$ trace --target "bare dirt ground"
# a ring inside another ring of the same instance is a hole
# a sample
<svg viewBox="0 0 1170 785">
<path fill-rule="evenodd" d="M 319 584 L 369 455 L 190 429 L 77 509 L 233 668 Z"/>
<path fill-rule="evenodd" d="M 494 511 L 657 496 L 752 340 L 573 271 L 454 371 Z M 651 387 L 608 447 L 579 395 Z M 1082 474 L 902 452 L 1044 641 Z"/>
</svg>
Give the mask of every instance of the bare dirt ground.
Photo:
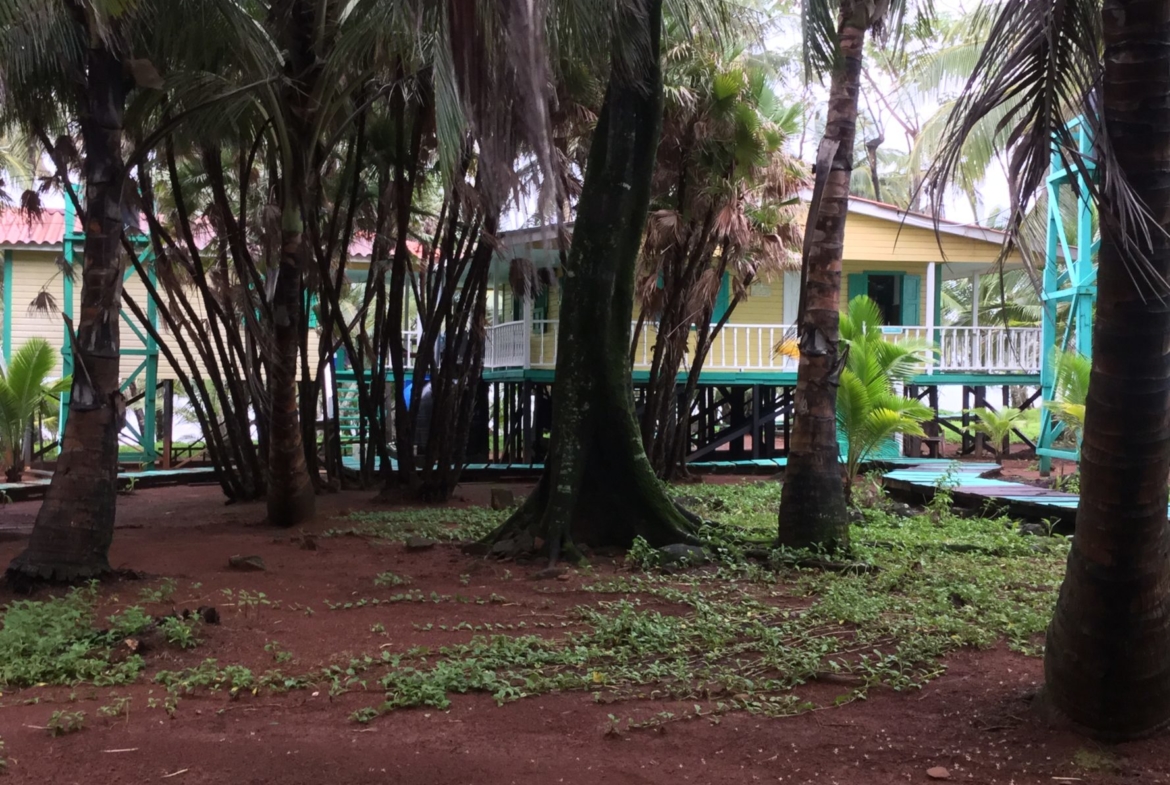
<svg viewBox="0 0 1170 785">
<path fill-rule="evenodd" d="M 1103 748 L 1039 718 L 1030 702 L 1042 679 L 1042 661 L 1000 649 L 961 652 L 948 659 L 946 673 L 919 692 L 872 691 L 868 700 L 777 720 L 742 714 L 669 723 L 660 730 L 607 734 L 613 709 L 583 691 L 529 698 L 499 706 L 487 695 L 456 696 L 450 709 L 397 710 L 362 726 L 348 715 L 383 698 L 376 684 L 331 698 L 324 685 L 281 694 L 206 692 L 182 699 L 174 713 L 149 705 L 166 695 L 150 678 L 159 670 L 194 666 L 209 657 L 262 670 L 274 667 L 275 650 L 292 656 L 278 667 L 301 673 L 381 648 L 436 647 L 469 639 L 471 633 L 437 629 L 463 621 L 511 623 L 548 617 L 590 599 L 580 588 L 586 576 L 570 570 L 566 580 L 526 581 L 542 565 L 524 566 L 472 558 L 450 544 L 419 552 L 358 537 L 320 538 L 312 551 L 286 533 L 263 527 L 263 505 L 224 505 L 218 487 L 148 489 L 120 499 L 112 564 L 151 575 L 144 581 L 112 581 L 101 588 L 104 605 L 122 605 L 166 575 L 178 583 L 173 602 L 147 607 L 153 613 L 208 604 L 219 607 L 223 623 L 202 629 L 203 644 L 187 652 L 163 646 L 146 654 L 147 672 L 133 687 L 30 688 L 0 695 L 0 728 L 9 782 L 75 783 L 305 783 L 534 783 L 817 783 L 868 784 L 932 782 L 926 770 L 945 766 L 952 781 L 980 783 L 1170 783 L 1170 738 Z M 328 611 L 334 605 L 372 594 L 372 577 L 387 570 L 411 576 L 413 590 L 506 598 L 489 604 L 407 603 Z M 0 564 L 19 552 L 39 502 L 0 507 Z M 372 507 L 369 492 L 322 496 L 316 532 L 339 526 L 338 515 Z M 45 728 L 53 710 L 86 711 L 85 729 L 54 739 Z M 281 607 L 240 608 L 222 590 L 263 592 Z M 227 569 L 228 556 L 261 555 L 268 570 L 244 573 Z M 649 700 L 623 704 L 623 713 L 648 716 L 671 706 Z M 457 504 L 487 503 L 488 485 L 461 487 Z M 128 715 L 103 719 L 97 710 L 122 695 L 130 698 Z M 620 560 L 596 558 L 592 579 L 624 571 Z M 0 592 L 0 605 L 16 598 Z"/>
</svg>

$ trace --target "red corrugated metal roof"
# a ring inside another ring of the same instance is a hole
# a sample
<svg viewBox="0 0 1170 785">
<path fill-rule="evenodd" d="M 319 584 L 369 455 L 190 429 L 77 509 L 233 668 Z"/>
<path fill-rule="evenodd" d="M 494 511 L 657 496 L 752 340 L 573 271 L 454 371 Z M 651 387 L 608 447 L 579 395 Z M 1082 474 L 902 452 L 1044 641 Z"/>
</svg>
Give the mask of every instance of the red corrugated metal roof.
<svg viewBox="0 0 1170 785">
<path fill-rule="evenodd" d="M 64 242 L 65 216 L 63 209 L 43 209 L 41 216 L 31 221 L 28 216 L 15 209 L 0 210 L 0 245 L 60 245 Z"/>
<path fill-rule="evenodd" d="M 0 246 L 25 245 L 62 245 L 64 240 L 65 214 L 64 209 L 44 209 L 40 217 L 30 221 L 28 216 L 16 209 L 1 209 L 0 214 Z M 350 257 L 365 258 L 372 254 L 373 235 L 358 233 L 351 239 Z M 209 244 L 212 238 L 202 225 L 196 225 L 195 230 L 197 244 L 202 248 Z M 423 246 L 414 240 L 408 240 L 408 249 L 417 258 L 423 258 Z M 144 221 L 142 231 L 147 232 Z M 78 223 L 76 227 L 79 232 L 81 228 Z"/>
</svg>

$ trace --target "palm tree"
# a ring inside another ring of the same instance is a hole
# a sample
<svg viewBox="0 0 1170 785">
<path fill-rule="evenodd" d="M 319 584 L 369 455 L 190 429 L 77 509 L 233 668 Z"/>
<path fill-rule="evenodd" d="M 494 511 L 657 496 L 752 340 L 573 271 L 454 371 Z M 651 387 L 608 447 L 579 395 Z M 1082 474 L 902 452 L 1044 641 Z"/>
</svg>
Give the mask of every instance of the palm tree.
<svg viewBox="0 0 1170 785">
<path fill-rule="evenodd" d="M 880 306 L 867 296 L 857 296 L 849 303 L 847 311 L 840 316 L 840 338 L 847 345 L 846 366 L 841 372 L 837 400 L 837 425 L 846 442 L 843 489 L 846 500 L 850 501 L 852 488 L 863 461 L 898 433 L 923 436 L 921 424 L 933 417 L 933 411 L 918 400 L 901 395 L 895 388 L 895 382 L 905 381 L 923 370 L 930 348 L 925 344 L 889 341 L 880 330 L 883 320 Z"/>
<path fill-rule="evenodd" d="M 1080 173 L 1091 163 L 1099 177 L 1088 181 L 1098 204 L 1101 236 L 1093 359 L 1086 404 L 1081 456 L 1081 495 L 1067 571 L 1047 637 L 1044 693 L 1050 705 L 1096 737 L 1125 740 L 1149 734 L 1170 724 L 1170 561 L 1170 528 L 1166 509 L 1170 471 L 1170 354 L 1170 311 L 1165 307 L 1170 271 L 1170 86 L 1170 33 L 1164 21 L 1170 13 L 1168 0 L 1078 0 L 1054 4 L 1046 0 L 1006 0 L 992 25 L 987 45 L 948 125 L 948 142 L 931 178 L 942 187 L 954 172 L 961 141 L 981 119 L 1007 105 L 1011 110 L 1008 136 L 1017 140 L 1009 172 L 1015 184 L 1012 229 L 1046 176 L 1051 149 Z M 1065 126 L 1071 116 L 1082 113 L 1095 134 L 1091 162 L 1082 157 Z"/>
<path fill-rule="evenodd" d="M 816 159 L 816 181 L 807 223 L 798 324 L 799 363 L 794 401 L 795 416 L 779 514 L 778 540 L 781 544 L 796 547 L 848 547 L 849 536 L 845 499 L 841 483 L 836 432 L 836 402 L 841 366 L 839 352 L 839 312 L 843 245 L 856 133 L 865 35 L 873 27 L 887 25 L 897 30 L 906 8 L 903 2 L 869 3 L 859 0 L 813 3 L 805 16 L 810 25 L 805 38 L 810 57 L 824 70 L 831 70 L 827 123 Z"/>
<path fill-rule="evenodd" d="M 77 580 L 109 570 L 107 554 L 113 531 L 119 434 L 126 411 L 118 374 L 124 179 L 123 127 L 128 95 L 127 33 L 143 3 L 136 0 L 66 0 L 7 0 L 0 6 L 5 23 L 0 30 L 0 81 L 8 115 L 45 142 L 61 115 L 77 118 L 83 144 L 84 204 L 78 206 L 86 230 L 79 319 L 71 328 L 77 337 L 70 343 L 77 371 L 72 380 L 68 417 L 57 467 L 27 547 L 7 568 L 11 579 Z"/>
<path fill-rule="evenodd" d="M 1039 325 L 1043 316 L 1043 308 L 1036 285 L 1027 270 L 1011 270 L 1003 273 L 1001 278 L 991 285 L 981 287 L 979 292 L 978 319 L 979 324 L 1011 327 Z M 943 282 L 941 307 L 943 323 L 950 325 L 968 325 L 972 323 L 974 287 L 971 279 L 956 279 Z"/>
<path fill-rule="evenodd" d="M 663 89 L 660 58 L 663 0 L 637 0 L 618 4 L 612 26 L 610 81 L 592 142 L 567 262 L 558 340 L 557 394 L 554 399 L 550 454 L 538 486 L 521 508 L 487 539 L 518 551 L 538 549 L 550 560 L 579 557 L 579 545 L 628 547 L 638 535 L 655 546 L 694 540 L 694 520 L 673 503 L 647 460 L 634 412 L 630 376 L 630 315 L 634 299 L 634 273 L 647 217 L 662 116 Z"/>
<path fill-rule="evenodd" d="M 57 361 L 57 353 L 44 339 L 34 338 L 28 340 L 13 353 L 7 369 L 0 368 L 0 460 L 6 464 L 6 480 L 18 483 L 24 468 L 24 453 L 23 448 L 26 432 L 35 415 L 52 413 L 48 401 L 71 388 L 71 379 L 66 377 L 54 382 L 47 381 Z"/>
<path fill-rule="evenodd" d="M 637 286 L 640 314 L 631 345 L 635 347 L 647 318 L 656 322 L 657 330 L 641 424 L 643 442 L 655 470 L 666 480 L 683 473 L 691 423 L 689 416 L 699 377 L 710 346 L 739 303 L 745 300 L 752 284 L 795 266 L 799 234 L 795 213 L 796 193 L 805 180 L 801 165 L 783 152 L 783 146 L 797 124 L 798 105 L 782 105 L 768 84 L 771 73 L 736 42 L 714 42 L 709 35 L 696 36 L 668 30 L 674 41 L 664 56 L 666 102 L 663 137 L 658 150 L 651 212 L 640 261 Z M 680 397 L 676 380 L 689 353 L 688 380 Z M 726 303 L 717 314 L 717 298 L 722 290 Z"/>
</svg>

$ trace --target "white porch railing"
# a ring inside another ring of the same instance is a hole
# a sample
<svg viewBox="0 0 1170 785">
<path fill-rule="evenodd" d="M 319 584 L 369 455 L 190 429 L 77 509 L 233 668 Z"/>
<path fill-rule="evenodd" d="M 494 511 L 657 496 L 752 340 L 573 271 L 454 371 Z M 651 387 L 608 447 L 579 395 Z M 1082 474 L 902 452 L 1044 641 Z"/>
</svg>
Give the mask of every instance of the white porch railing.
<svg viewBox="0 0 1170 785">
<path fill-rule="evenodd" d="M 490 368 L 526 367 L 529 351 L 527 336 L 524 321 L 516 321 L 488 327 L 486 334 L 484 368 Z"/>
<path fill-rule="evenodd" d="M 932 367 L 933 372 L 1018 373 L 1039 373 L 1041 355 L 1040 328 L 966 327 L 943 327 L 908 326 L 882 328 L 890 340 L 907 339 L 927 343 L 932 332 L 937 351 Z M 714 371 L 761 371 L 796 372 L 797 360 L 775 351 L 784 340 L 796 340 L 796 326 L 763 324 L 726 324 L 714 340 L 703 369 Z M 559 322 L 553 320 L 533 320 L 530 329 L 521 320 L 489 327 L 484 368 L 555 368 Z M 653 323 L 644 323 L 633 356 L 635 369 L 647 369 L 651 364 L 657 329 Z"/>
<path fill-rule="evenodd" d="M 943 327 L 935 328 L 939 335 L 940 354 L 937 366 L 944 371 L 998 372 L 1016 372 L 1039 373 L 1042 353 L 1041 340 L 1041 328 L 1022 328 L 982 327 Z"/>
</svg>

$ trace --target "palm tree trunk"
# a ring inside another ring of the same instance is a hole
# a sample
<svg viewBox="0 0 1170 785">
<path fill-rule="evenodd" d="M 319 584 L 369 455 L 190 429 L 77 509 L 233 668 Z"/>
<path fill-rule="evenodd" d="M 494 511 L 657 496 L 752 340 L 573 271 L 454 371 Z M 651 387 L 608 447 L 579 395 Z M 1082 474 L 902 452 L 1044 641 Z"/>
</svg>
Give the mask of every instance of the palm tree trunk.
<svg viewBox="0 0 1170 785">
<path fill-rule="evenodd" d="M 832 73 L 825 140 L 837 143 L 806 253 L 806 270 L 799 327 L 800 356 L 794 402 L 795 417 L 779 513 L 779 543 L 790 547 L 847 547 L 849 535 L 836 426 L 836 400 L 839 376 L 843 363 L 839 351 L 839 312 L 843 247 L 857 118 L 862 60 L 867 21 L 862 3 L 842 2 L 838 28 L 841 61 Z"/>
<path fill-rule="evenodd" d="M 122 61 L 106 48 L 97 45 L 88 51 L 86 100 L 80 122 L 85 150 L 85 240 L 80 315 L 73 344 L 74 370 L 69 411 L 57 467 L 35 523 L 27 548 L 10 563 L 7 574 L 10 581 L 76 581 L 109 571 L 108 552 L 113 537 L 118 461 L 118 436 L 125 419 L 125 400 L 119 389 L 119 317 L 122 287 L 120 262 L 124 176 L 122 149 L 126 87 Z"/>
<path fill-rule="evenodd" d="M 1102 220 L 1093 362 L 1081 455 L 1081 497 L 1073 543 L 1054 618 L 1048 630 L 1045 664 L 1047 697 L 1057 709 L 1096 736 L 1119 740 L 1148 734 L 1170 723 L 1170 526 L 1167 521 L 1167 478 L 1170 473 L 1170 366 L 1170 312 L 1163 301 L 1136 286 L 1127 268 L 1133 256 L 1123 243 L 1140 244 L 1156 275 L 1170 281 L 1170 276 L 1170 124 L 1170 32 L 1164 0 L 1107 0 L 1101 10 L 1106 47 L 1103 92 L 1104 124 L 1124 174 L 1161 226 L 1147 246 L 1136 231 L 1125 239 L 1112 221 Z"/>
<path fill-rule="evenodd" d="M 637 535 L 657 546 L 689 540 L 690 521 L 670 500 L 646 457 L 634 412 L 629 355 L 635 265 L 642 239 L 661 123 L 662 87 L 659 53 L 663 0 L 644 0 L 631 4 L 623 31 L 638 30 L 648 45 L 637 68 L 614 69 L 592 143 L 563 290 L 549 464 L 537 488 L 522 507 L 489 540 L 514 543 L 515 551 L 537 547 L 551 560 L 578 555 L 576 545 L 629 546 Z"/>
<path fill-rule="evenodd" d="M 294 226 L 286 213 L 278 275 L 273 299 L 274 339 L 275 350 L 269 366 L 269 389 L 271 408 L 267 505 L 268 521 L 271 525 L 286 527 L 296 526 L 313 518 L 315 514 L 315 490 L 307 469 L 298 406 L 297 363 L 300 344 L 300 321 L 303 317 L 300 281 L 300 260 L 304 252 L 304 238 L 299 226 Z M 295 212 L 295 207 L 289 206 L 287 212 Z"/>
</svg>

